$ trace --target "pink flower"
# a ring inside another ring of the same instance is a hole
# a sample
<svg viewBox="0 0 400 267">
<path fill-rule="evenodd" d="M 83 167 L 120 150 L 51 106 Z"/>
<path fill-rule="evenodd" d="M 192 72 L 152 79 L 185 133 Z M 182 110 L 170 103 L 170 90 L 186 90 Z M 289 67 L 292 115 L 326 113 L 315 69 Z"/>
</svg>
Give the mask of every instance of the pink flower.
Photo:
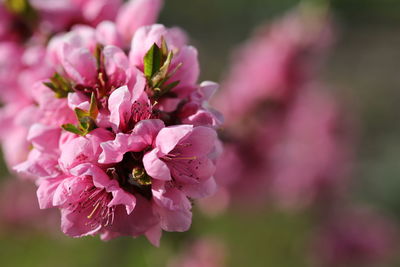
<svg viewBox="0 0 400 267">
<path fill-rule="evenodd" d="M 198 183 L 198 182 L 209 179 L 214 171 L 214 167 L 212 161 L 207 157 L 216 143 L 216 132 L 209 128 L 200 126 L 196 127 L 189 125 L 180 125 L 178 126 L 173 126 L 161 129 L 156 138 L 154 148 L 144 156 L 144 165 L 147 173 L 156 179 L 166 181 L 171 180 L 171 173 L 178 182 L 188 184 Z"/>
<path fill-rule="evenodd" d="M 162 215 L 161 220 L 161 228 L 168 231 L 186 231 L 190 226 L 191 221 L 190 202 L 188 202 L 187 197 L 194 198 L 202 198 L 215 193 L 216 185 L 212 175 L 215 171 L 215 167 L 209 155 L 215 145 L 216 139 L 215 131 L 206 127 L 195 127 L 188 125 L 181 125 L 179 126 L 173 126 L 161 129 L 156 138 L 154 144 L 154 149 L 145 154 L 143 158 L 143 163 L 146 171 L 155 181 L 152 190 L 157 210 Z"/>
<path fill-rule="evenodd" d="M 137 236 L 145 233 L 146 229 L 157 223 L 156 219 L 153 215 L 150 208 L 143 210 L 143 208 L 136 209 L 137 202 L 137 198 L 133 195 L 126 192 L 120 188 L 116 180 L 112 180 L 99 168 L 94 165 L 86 163 L 77 166 L 70 170 L 70 177 L 65 177 L 53 178 L 42 181 L 39 186 L 38 195 L 40 206 L 43 208 L 54 206 L 60 207 L 62 214 L 62 229 L 65 234 L 76 237 L 108 232 L 116 232 L 120 229 L 119 233 L 133 236 Z M 144 200 L 140 205 L 147 205 Z M 129 226 L 126 221 L 130 222 Z"/>
<path fill-rule="evenodd" d="M 164 126 L 164 123 L 160 120 L 142 120 L 136 124 L 135 128 L 128 134 L 118 133 L 112 141 L 105 142 L 101 143 L 102 152 L 100 156 L 98 162 L 104 164 L 117 163 L 123 160 L 124 154 L 128 152 L 139 152 L 143 151 L 152 145 L 157 134 Z"/>
<path fill-rule="evenodd" d="M 142 76 L 138 75 L 137 78 L 137 82 L 132 92 L 125 86 L 119 88 L 114 91 L 109 97 L 108 106 L 110 110 L 110 121 L 115 132 L 119 130 L 119 131 L 126 132 L 132 130 L 133 126 L 140 121 L 149 119 L 153 118 L 153 114 L 151 104 L 146 93 L 144 91 L 145 85 L 145 81 Z"/>
</svg>

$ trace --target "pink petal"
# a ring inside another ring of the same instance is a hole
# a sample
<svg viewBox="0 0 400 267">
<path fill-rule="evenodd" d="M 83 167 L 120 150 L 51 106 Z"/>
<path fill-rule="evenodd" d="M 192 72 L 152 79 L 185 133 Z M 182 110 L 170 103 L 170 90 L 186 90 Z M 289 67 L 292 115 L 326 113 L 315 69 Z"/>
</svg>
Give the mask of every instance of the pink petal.
<svg viewBox="0 0 400 267">
<path fill-rule="evenodd" d="M 135 127 L 132 132 L 143 139 L 143 143 L 144 143 L 148 146 L 154 145 L 153 144 L 155 139 L 160 130 L 164 128 L 164 122 L 158 119 L 152 119 L 148 120 L 143 120 L 136 124 Z"/>
<path fill-rule="evenodd" d="M 202 182 L 201 180 L 199 184 L 188 184 L 182 185 L 182 189 L 188 197 L 195 199 L 203 198 L 211 196 L 215 193 L 217 189 L 217 185 L 214 178 L 212 177 L 208 179 L 203 181 Z"/>
<path fill-rule="evenodd" d="M 84 18 L 89 21 L 94 25 L 95 25 L 105 20 L 115 20 L 116 16 L 121 5 L 121 0 L 87 0 L 82 2 L 83 4 L 81 8 Z M 80 0 L 74 0 L 79 1 Z"/>
<path fill-rule="evenodd" d="M 127 86 L 122 86 L 112 92 L 108 100 L 108 107 L 110 111 L 110 121 L 113 125 L 113 130 L 117 132 L 119 128 L 124 126 L 128 117 L 130 116 L 132 103 L 131 102 L 131 95 L 129 91 Z"/>
<path fill-rule="evenodd" d="M 129 62 L 127 57 L 123 51 L 119 47 L 108 45 L 104 47 L 103 52 L 106 73 L 109 79 L 109 83 L 114 86 L 117 87 L 125 85 L 130 78 Z"/>
<path fill-rule="evenodd" d="M 42 178 L 47 177 L 51 177 L 59 175 L 60 171 L 58 167 L 57 157 L 48 153 L 43 153 L 37 150 L 38 149 L 33 149 L 29 154 L 28 158 L 26 161 L 19 164 L 13 167 L 12 169 L 29 177 Z"/>
<path fill-rule="evenodd" d="M 120 47 L 123 47 L 121 38 L 114 23 L 110 21 L 102 21 L 96 28 L 96 38 L 99 43 L 103 45 L 112 45 Z"/>
<path fill-rule="evenodd" d="M 28 141 L 32 142 L 33 146 L 37 149 L 41 151 L 56 152 L 58 149 L 58 144 L 60 136 L 61 130 L 61 128 L 57 127 L 46 126 L 41 124 L 34 124 L 30 129 L 27 137 Z"/>
<path fill-rule="evenodd" d="M 62 64 L 66 72 L 71 79 L 77 83 L 83 85 L 92 86 L 96 84 L 97 68 L 97 64 L 95 59 L 91 52 L 86 48 L 73 48 L 68 44 L 64 44 L 63 51 Z"/>
<path fill-rule="evenodd" d="M 86 164 L 81 164 L 77 166 L 70 170 L 71 174 L 78 177 L 91 176 L 93 180 L 93 184 L 98 188 L 106 188 L 106 191 L 110 187 L 114 187 L 115 189 L 116 182 L 115 180 L 111 180 L 108 176 L 103 170 L 98 167 L 94 165 L 89 163 L 84 163 Z"/>
<path fill-rule="evenodd" d="M 61 228 L 64 233 L 69 236 L 74 237 L 81 237 L 96 234 L 102 227 L 100 223 L 95 224 L 89 223 L 87 218 L 88 214 L 87 212 L 81 212 L 81 213 L 71 210 L 65 208 L 61 210 Z"/>
<path fill-rule="evenodd" d="M 39 204 L 40 209 L 44 209 L 53 207 L 53 200 L 54 194 L 57 188 L 63 180 L 66 177 L 59 177 L 55 178 L 50 178 L 41 180 L 37 191 L 37 196 Z"/>
<path fill-rule="evenodd" d="M 145 154 L 143 158 L 143 163 L 146 171 L 148 175 L 155 179 L 162 180 L 171 180 L 171 176 L 170 171 L 168 167 L 163 161 L 159 159 L 157 155 L 158 151 L 158 149 L 153 149 L 153 150 Z"/>
<path fill-rule="evenodd" d="M 102 143 L 100 145 L 102 149 L 102 153 L 100 154 L 98 162 L 104 164 L 116 163 L 122 161 L 123 157 L 124 154 L 129 151 L 127 147 L 128 141 L 129 140 L 131 136 L 127 134 L 118 133 L 115 138 L 115 140 L 110 141 Z"/>
<path fill-rule="evenodd" d="M 155 23 L 163 3 L 163 0 L 131 0 L 123 6 L 117 17 L 116 21 L 117 27 L 120 33 L 123 37 L 125 41 L 129 42 L 132 38 L 136 30 L 141 26 L 150 25 Z"/>
<path fill-rule="evenodd" d="M 131 214 L 134 209 L 136 205 L 136 200 L 135 196 L 129 193 L 126 193 L 124 190 L 120 189 L 112 192 L 113 198 L 109 203 L 108 206 L 109 207 L 120 205 L 124 205 L 126 208 L 126 210 L 127 214 Z"/>
<path fill-rule="evenodd" d="M 160 24 L 153 24 L 155 25 L 141 27 L 136 31 L 132 40 L 130 53 L 129 58 L 132 66 L 135 66 L 142 70 L 143 66 L 143 58 L 152 45 L 155 43 L 159 46 L 161 46 L 161 41 L 163 37 L 166 42 L 169 49 L 174 51 L 183 49 L 187 41 L 187 37 L 183 31 L 177 28 L 173 28 L 169 29 Z M 177 61 L 173 61 L 175 65 L 180 63 Z M 186 68 L 190 68 L 187 65 Z"/>
<path fill-rule="evenodd" d="M 189 230 L 191 225 L 192 219 L 192 212 L 189 210 L 170 210 L 162 208 L 158 208 L 157 210 L 160 216 L 160 226 L 163 230 L 173 232 L 184 232 Z"/>
<path fill-rule="evenodd" d="M 154 226 L 158 224 L 158 219 L 154 213 L 151 205 L 149 201 L 138 195 L 136 198 L 136 204 L 135 208 L 132 213 L 128 215 L 125 209 L 120 205 L 116 207 L 115 213 L 115 217 L 114 221 L 112 225 L 105 228 L 112 233 L 114 233 L 110 236 L 123 235 L 131 236 L 135 237 L 143 234 Z"/>
<path fill-rule="evenodd" d="M 169 81 L 170 82 L 180 81 L 179 85 L 172 90 L 179 95 L 187 96 L 195 90 L 197 80 L 198 80 L 200 72 L 200 68 L 198 60 L 198 54 L 197 49 L 191 46 L 186 46 L 181 48 L 178 54 L 174 58 L 170 67 L 172 71 L 178 64 L 182 63 L 182 65 L 173 76 Z"/>
<path fill-rule="evenodd" d="M 205 100 L 209 100 L 219 88 L 219 84 L 211 81 L 204 81 L 200 84 L 200 88 L 199 89 L 202 95 L 202 99 Z"/>
<path fill-rule="evenodd" d="M 154 208 L 160 216 L 160 224 L 161 228 L 167 231 L 177 231 L 179 232 L 186 231 L 190 228 L 192 215 L 191 210 L 191 206 L 190 202 L 186 196 L 183 192 L 175 188 L 168 189 L 164 188 L 162 183 L 154 183 L 152 191 L 153 193 L 153 198 L 155 202 Z"/>
<path fill-rule="evenodd" d="M 162 233 L 162 230 L 159 224 L 158 224 L 154 226 L 147 231 L 145 233 L 146 238 L 148 239 L 151 244 L 157 247 L 161 246 L 160 245 L 160 241 Z"/>
<path fill-rule="evenodd" d="M 164 123 L 160 120 L 143 120 L 138 123 L 133 130 L 131 134 L 126 134 L 118 133 L 113 141 L 105 142 L 100 145 L 103 150 L 99 158 L 99 163 L 107 164 L 112 163 L 116 163 L 122 161 L 124 154 L 129 151 L 138 152 L 143 150 L 147 147 L 152 145 L 154 141 L 155 137 L 160 129 L 164 127 Z"/>
<path fill-rule="evenodd" d="M 68 207 L 68 203 L 72 203 L 76 202 L 76 200 L 80 198 L 81 193 L 85 190 L 88 185 L 92 185 L 90 181 L 84 177 L 75 177 L 71 176 L 64 179 L 57 188 L 54 193 L 53 201 L 53 205 L 61 207 L 66 206 Z"/>
<path fill-rule="evenodd" d="M 68 101 L 68 107 L 72 110 L 76 109 L 74 108 L 79 108 L 85 110 L 89 110 L 90 104 L 90 100 L 87 96 L 80 92 L 75 92 L 73 93 L 69 93 L 67 97 Z"/>
<path fill-rule="evenodd" d="M 190 134 L 193 130 L 193 126 L 191 125 L 179 125 L 177 126 L 172 126 L 161 129 L 156 139 L 156 147 L 158 147 L 163 154 L 167 154 L 174 149 L 177 144 L 184 138 Z"/>
<path fill-rule="evenodd" d="M 182 150 L 182 155 L 190 157 L 191 156 L 202 156 L 207 154 L 211 152 L 214 147 L 217 140 L 217 135 L 214 129 L 208 127 L 198 126 L 199 127 L 194 127 L 190 135 L 189 135 L 181 142 L 186 143 L 191 145 L 183 149 Z"/>
<path fill-rule="evenodd" d="M 100 144 L 109 140 L 112 140 L 114 137 L 112 133 L 102 128 L 97 128 L 85 136 L 79 136 L 70 140 L 65 142 L 61 147 L 61 154 L 59 160 L 60 166 L 66 170 L 75 166 L 82 163 L 97 163 L 101 152 Z"/>
</svg>

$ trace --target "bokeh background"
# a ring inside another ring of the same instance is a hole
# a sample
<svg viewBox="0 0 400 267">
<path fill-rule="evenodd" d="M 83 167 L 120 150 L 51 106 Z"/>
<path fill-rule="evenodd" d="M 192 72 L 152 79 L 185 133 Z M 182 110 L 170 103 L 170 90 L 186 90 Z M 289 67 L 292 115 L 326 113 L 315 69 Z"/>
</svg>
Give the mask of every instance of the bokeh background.
<svg viewBox="0 0 400 267">
<path fill-rule="evenodd" d="M 356 156 L 354 167 L 351 198 L 356 202 L 367 203 L 379 208 L 384 214 L 400 221 L 400 40 L 400 0 L 337 0 L 331 2 L 339 34 L 336 44 L 321 74 L 353 118 L 355 124 Z M 293 267 L 310 266 L 308 238 L 315 224 L 307 212 L 283 213 L 269 207 L 262 211 L 247 214 L 231 212 L 211 219 L 194 212 L 193 228 L 187 233 L 168 233 L 163 236 L 160 248 L 154 248 L 143 238 L 121 238 L 105 243 L 91 237 L 78 239 L 66 238 L 59 233 L 58 226 L 43 222 L 43 228 L 29 227 L 32 222 L 26 220 L 24 227 L 0 224 L 0 266 L 163 266 L 187 241 L 199 235 L 216 236 L 224 242 L 227 248 L 227 266 L 252 266 Z M 297 5 L 300 1 L 288 0 L 168 0 L 161 14 L 160 22 L 169 26 L 179 25 L 189 33 L 192 42 L 199 50 L 203 79 L 219 81 L 223 78 L 234 48 L 248 38 L 257 26 L 283 14 Z M 1 169 L 1 178 L 4 182 L 9 176 L 3 163 Z M 400 261 L 396 260 L 391 266 L 400 266 Z M 31 205 L 37 205 L 33 200 Z"/>
</svg>

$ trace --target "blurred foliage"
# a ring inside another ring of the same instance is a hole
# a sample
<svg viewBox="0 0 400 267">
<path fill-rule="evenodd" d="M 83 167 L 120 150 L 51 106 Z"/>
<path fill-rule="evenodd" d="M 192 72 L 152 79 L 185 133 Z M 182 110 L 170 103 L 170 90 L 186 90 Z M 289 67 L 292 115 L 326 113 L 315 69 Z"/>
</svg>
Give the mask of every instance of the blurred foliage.
<svg viewBox="0 0 400 267">
<path fill-rule="evenodd" d="M 306 216 L 287 215 L 270 211 L 264 213 L 243 215 L 229 214 L 222 218 L 208 219 L 197 216 L 194 220 L 193 228 L 189 234 L 181 233 L 168 233 L 163 236 L 160 248 L 154 248 L 142 237 L 135 239 L 127 237 L 121 238 L 107 242 L 102 242 L 95 238 L 90 237 L 78 239 L 71 239 L 60 235 L 48 236 L 38 233 L 31 233 L 27 236 L 13 232 L 5 233 L 0 233 L 0 256 L 2 260 L 2 266 L 35 267 L 45 267 L 94 266 L 98 267 L 115 266 L 124 266 L 163 267 L 179 248 L 183 247 L 192 237 L 200 235 L 214 235 L 225 241 L 228 249 L 228 266 L 236 267 L 247 266 L 293 266 L 300 267 L 307 266 L 307 260 L 304 256 L 306 235 L 310 225 Z"/>
</svg>

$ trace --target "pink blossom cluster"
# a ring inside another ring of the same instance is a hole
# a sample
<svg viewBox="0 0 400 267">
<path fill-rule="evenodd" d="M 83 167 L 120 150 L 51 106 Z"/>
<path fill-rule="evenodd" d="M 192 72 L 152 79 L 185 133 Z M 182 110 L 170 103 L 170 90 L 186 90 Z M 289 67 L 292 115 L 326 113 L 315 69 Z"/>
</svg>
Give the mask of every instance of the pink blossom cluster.
<svg viewBox="0 0 400 267">
<path fill-rule="evenodd" d="M 168 28 L 154 23 L 162 3 L 156 0 L 137 0 L 127 3 L 115 17 L 115 6 L 119 1 L 101 1 L 73 1 L 66 6 L 80 9 L 85 22 L 91 21 L 90 25 L 74 25 L 70 31 L 56 34 L 45 44 L 36 45 L 28 44 L 20 45 L 4 43 L 15 55 L 15 62 L 7 62 L 8 51 L 0 55 L 5 68 L 0 68 L 0 82 L 11 91 L 2 93 L 4 105 L 2 109 L 0 122 L 9 125 L 4 133 L 0 133 L 8 161 L 18 173 L 35 181 L 38 186 L 37 195 L 41 209 L 57 207 L 61 210 L 61 228 L 66 235 L 77 237 L 99 234 L 104 241 L 122 235 L 134 236 L 145 235 L 153 245 L 158 245 L 162 231 L 185 231 L 189 229 L 192 217 L 191 200 L 211 195 L 217 188 L 213 177 L 216 161 L 220 152 L 216 130 L 221 121 L 221 115 L 207 107 L 206 102 L 218 87 L 216 83 L 206 81 L 198 85 L 199 67 L 196 48 L 188 45 L 185 33 L 177 28 Z M 33 1 L 31 6 L 42 5 L 50 10 L 59 6 L 51 1 Z M 98 21 L 109 18 L 117 21 Z"/>
</svg>

